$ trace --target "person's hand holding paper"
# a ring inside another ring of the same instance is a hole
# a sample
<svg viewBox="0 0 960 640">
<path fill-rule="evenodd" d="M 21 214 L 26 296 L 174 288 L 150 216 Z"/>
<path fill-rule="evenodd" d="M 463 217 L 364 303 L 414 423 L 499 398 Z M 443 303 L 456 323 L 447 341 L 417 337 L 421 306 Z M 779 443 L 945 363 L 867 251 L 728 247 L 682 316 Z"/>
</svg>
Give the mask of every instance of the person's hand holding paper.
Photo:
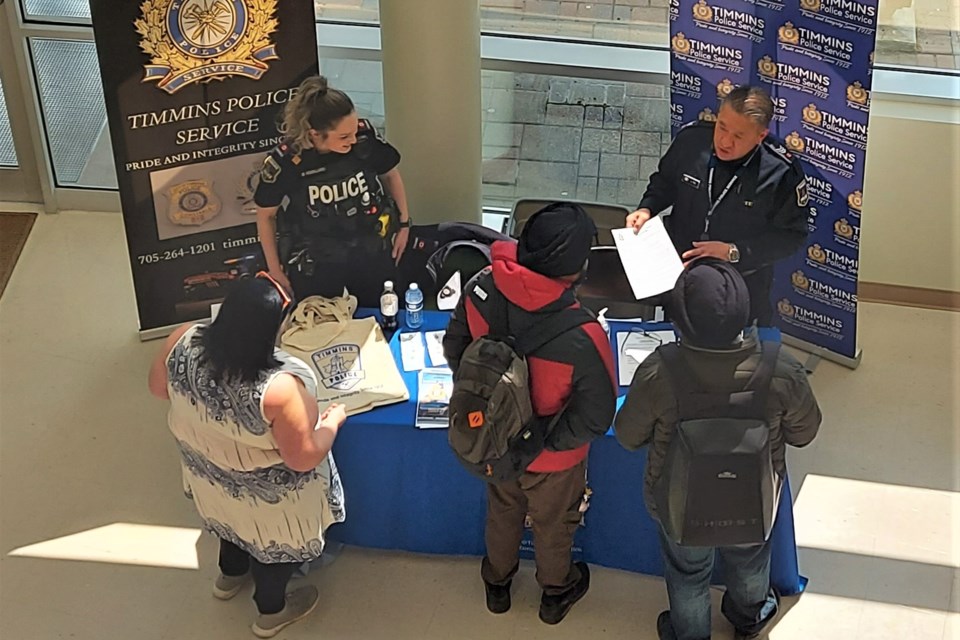
<svg viewBox="0 0 960 640">
<path fill-rule="evenodd" d="M 616 229 L 612 232 L 619 255 L 632 290 L 638 300 L 651 297 L 672 289 L 683 269 L 683 265 L 665 228 L 661 216 L 653 216 L 637 231 L 633 228 Z"/>
</svg>

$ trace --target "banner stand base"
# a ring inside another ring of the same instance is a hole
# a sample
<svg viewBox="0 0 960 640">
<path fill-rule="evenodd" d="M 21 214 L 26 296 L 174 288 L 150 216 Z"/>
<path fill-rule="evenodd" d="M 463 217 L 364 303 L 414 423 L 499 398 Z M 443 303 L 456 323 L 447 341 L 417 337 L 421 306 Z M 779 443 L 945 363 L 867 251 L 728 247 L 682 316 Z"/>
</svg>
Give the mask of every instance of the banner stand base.
<svg viewBox="0 0 960 640">
<path fill-rule="evenodd" d="M 808 371 L 812 371 L 819 359 L 823 359 L 831 361 L 847 367 L 851 369 L 855 369 L 860 365 L 862 357 L 862 351 L 858 346 L 854 358 L 846 357 L 814 344 L 786 334 L 781 334 L 782 343 L 794 347 L 811 354 L 812 358 L 809 361 Z"/>
</svg>

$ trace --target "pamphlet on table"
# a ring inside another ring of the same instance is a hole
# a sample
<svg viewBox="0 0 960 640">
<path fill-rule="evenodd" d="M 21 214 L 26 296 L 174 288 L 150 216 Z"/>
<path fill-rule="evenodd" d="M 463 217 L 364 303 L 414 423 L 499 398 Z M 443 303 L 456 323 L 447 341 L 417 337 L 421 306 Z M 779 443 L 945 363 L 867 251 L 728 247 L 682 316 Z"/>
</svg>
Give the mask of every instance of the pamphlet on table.
<svg viewBox="0 0 960 640">
<path fill-rule="evenodd" d="M 655 331 L 651 332 L 637 331 L 622 331 L 617 333 L 618 372 L 619 386 L 627 386 L 631 384 L 636 371 L 640 364 L 661 345 L 675 341 L 675 334 L 671 331 Z"/>
<path fill-rule="evenodd" d="M 430 368 L 421 370 L 418 377 L 418 399 L 415 425 L 420 429 L 441 428 L 447 428 L 449 424 L 449 404 L 453 389 L 452 372 L 446 368 Z"/>
</svg>

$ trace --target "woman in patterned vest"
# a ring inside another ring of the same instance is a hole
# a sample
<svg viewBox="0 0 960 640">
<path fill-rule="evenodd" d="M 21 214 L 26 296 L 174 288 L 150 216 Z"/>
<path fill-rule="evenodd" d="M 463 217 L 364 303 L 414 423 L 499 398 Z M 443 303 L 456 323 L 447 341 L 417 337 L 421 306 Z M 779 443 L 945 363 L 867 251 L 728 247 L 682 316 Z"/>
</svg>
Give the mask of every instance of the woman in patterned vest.
<svg viewBox="0 0 960 640">
<path fill-rule="evenodd" d="M 152 395 L 171 401 L 167 420 L 181 455 L 185 491 L 194 503 L 206 529 L 220 537 L 219 574 L 212 592 L 223 601 L 237 595 L 251 576 L 255 587 L 254 598 L 259 614 L 252 628 L 257 637 L 268 638 L 314 610 L 319 598 L 316 586 L 305 586 L 286 594 L 287 582 L 302 563 L 317 559 L 323 551 L 326 528 L 345 519 L 342 487 L 330 449 L 346 417 L 343 405 L 332 405 L 320 413 L 316 399 L 316 381 L 310 368 L 298 359 L 274 347 L 278 331 L 291 303 L 283 288 L 263 272 L 257 278 L 241 281 L 226 298 L 217 319 L 209 326 L 190 324 L 178 328 L 168 339 L 152 364 L 148 382 Z"/>
</svg>

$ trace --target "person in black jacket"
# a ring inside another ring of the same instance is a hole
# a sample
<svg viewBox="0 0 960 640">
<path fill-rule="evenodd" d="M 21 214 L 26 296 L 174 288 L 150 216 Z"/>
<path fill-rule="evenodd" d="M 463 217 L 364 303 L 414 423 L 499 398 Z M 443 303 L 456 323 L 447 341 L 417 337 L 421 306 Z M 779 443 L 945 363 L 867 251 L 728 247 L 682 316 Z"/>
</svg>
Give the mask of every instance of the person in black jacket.
<svg viewBox="0 0 960 640">
<path fill-rule="evenodd" d="M 667 307 L 680 337 L 680 352 L 696 379 L 687 382 L 700 393 L 730 393 L 740 390 L 760 366 L 761 352 L 752 331 L 741 338 L 750 307 L 746 285 L 732 265 L 713 259 L 703 259 L 684 271 L 667 299 Z M 659 349 L 645 359 L 636 372 L 614 426 L 618 441 L 629 450 L 649 448 L 644 483 L 644 499 L 651 516 L 659 522 L 654 489 L 662 478 L 680 415 L 677 395 L 662 355 Z M 670 609 L 660 614 L 657 625 L 660 640 L 708 640 L 711 636 L 710 582 L 714 564 L 714 548 L 677 545 L 661 526 L 659 530 Z M 737 640 L 758 638 L 776 616 L 780 596 L 770 586 L 771 540 L 761 544 L 720 547 L 716 549 L 722 559 L 725 590 L 722 613 L 735 626 Z M 765 411 L 774 470 L 781 478 L 786 477 L 786 446 L 804 447 L 817 435 L 823 417 L 803 367 L 791 354 L 780 350 L 774 367 Z"/>
<path fill-rule="evenodd" d="M 525 518 L 530 516 L 536 545 L 536 578 L 543 591 L 539 614 L 542 622 L 558 624 L 589 588 L 589 570 L 584 562 L 572 563 L 571 549 L 585 490 L 586 460 L 590 441 L 606 433 L 614 415 L 617 389 L 609 340 L 599 322 L 591 321 L 560 335 L 527 356 L 533 411 L 544 427 L 560 414 L 546 439 L 546 449 L 527 468 L 526 473 L 517 481 L 488 485 L 486 537 L 487 554 L 480 567 L 489 611 L 503 614 L 510 608 L 510 586 L 517 569 Z M 579 307 L 573 287 L 583 274 L 596 228 L 586 212 L 576 204 L 556 203 L 536 213 L 524 227 L 519 242 L 505 241 L 492 245 L 492 267 L 480 273 L 464 287 L 464 293 L 451 318 L 443 343 L 446 358 L 455 376 L 462 356 L 472 341 L 489 333 L 514 337 L 536 331 L 537 325 L 563 309 Z M 493 312 L 506 306 L 506 324 Z M 495 297 L 505 298 L 506 305 L 494 304 Z"/>
<path fill-rule="evenodd" d="M 664 224 L 678 252 L 686 263 L 702 257 L 712 257 L 734 263 L 747 282 L 752 302 L 750 316 L 761 326 L 772 325 L 773 311 L 770 299 L 774 263 L 791 255 L 802 246 L 808 234 L 809 198 L 805 175 L 798 161 L 780 144 L 770 137 L 768 128 L 774 113 L 773 101 L 763 89 L 749 86 L 736 87 L 723 101 L 716 122 L 697 121 L 680 130 L 650 181 L 637 210 L 627 216 L 627 225 L 639 230 L 647 220 L 672 206 L 672 213 L 664 217 Z"/>
</svg>

